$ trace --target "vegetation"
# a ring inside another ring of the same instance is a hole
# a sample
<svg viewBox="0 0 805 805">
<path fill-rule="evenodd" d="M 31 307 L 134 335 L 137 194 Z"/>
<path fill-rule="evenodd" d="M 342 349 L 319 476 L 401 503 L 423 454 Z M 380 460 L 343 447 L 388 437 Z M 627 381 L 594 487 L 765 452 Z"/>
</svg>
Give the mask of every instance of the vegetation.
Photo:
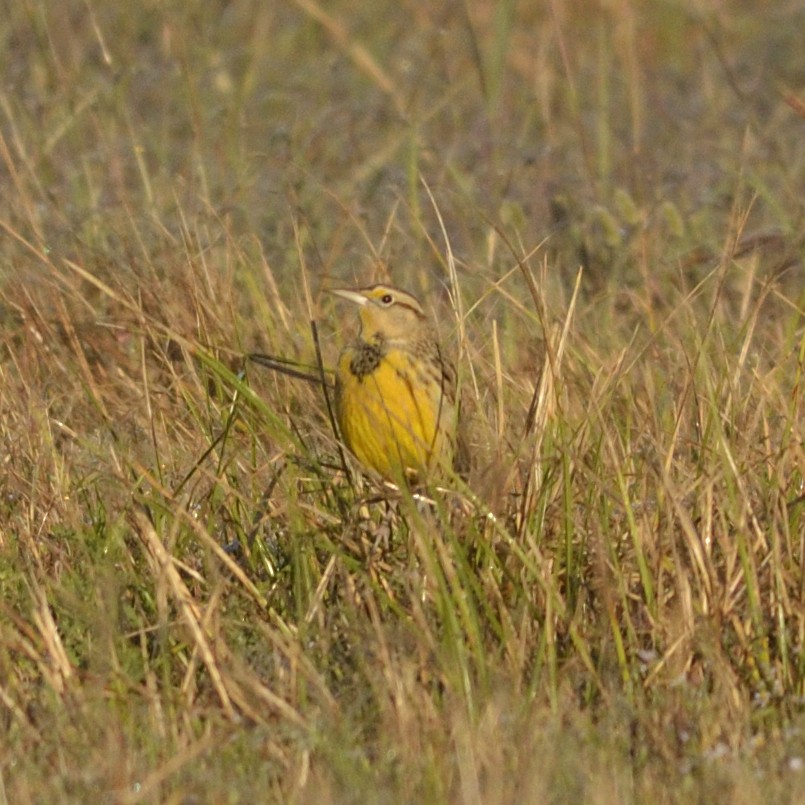
<svg viewBox="0 0 805 805">
<path fill-rule="evenodd" d="M 363 802 L 560 803 L 805 802 L 805 528 L 803 214 L 805 178 L 805 14 L 800 3 L 466 2 L 119 2 L 7 3 L 0 29 L 4 81 L 0 93 L 0 608 L 0 802 Z M 326 289 L 388 280 L 419 295 L 457 356 L 474 459 L 470 475 L 418 499 L 374 487 L 340 454 L 319 376 L 332 365 L 352 326 Z M 244 357 L 255 352 L 289 360 L 303 377 L 267 369 Z"/>
</svg>

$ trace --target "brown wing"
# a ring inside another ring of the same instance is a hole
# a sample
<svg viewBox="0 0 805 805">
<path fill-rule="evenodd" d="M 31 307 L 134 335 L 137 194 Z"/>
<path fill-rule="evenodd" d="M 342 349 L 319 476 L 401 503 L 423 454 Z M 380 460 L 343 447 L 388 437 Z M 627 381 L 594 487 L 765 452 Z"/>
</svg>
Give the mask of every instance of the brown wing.
<svg viewBox="0 0 805 805">
<path fill-rule="evenodd" d="M 457 390 L 457 374 L 454 364 L 441 351 L 437 343 L 433 341 L 438 351 L 439 363 L 441 367 L 441 383 L 445 409 L 442 414 L 452 418 L 453 422 L 448 422 L 448 426 L 454 429 L 453 452 L 453 470 L 461 477 L 467 479 L 471 465 L 471 453 L 469 447 L 468 436 L 467 417 L 462 415 L 462 400 L 465 396 L 463 390 Z"/>
</svg>

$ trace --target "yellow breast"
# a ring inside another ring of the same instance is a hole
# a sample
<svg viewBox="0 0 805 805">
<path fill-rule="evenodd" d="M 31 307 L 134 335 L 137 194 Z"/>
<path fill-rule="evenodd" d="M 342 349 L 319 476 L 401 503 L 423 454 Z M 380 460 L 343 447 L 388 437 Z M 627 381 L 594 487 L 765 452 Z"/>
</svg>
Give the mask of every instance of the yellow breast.
<svg viewBox="0 0 805 805">
<path fill-rule="evenodd" d="M 412 476 L 429 472 L 436 464 L 449 464 L 450 439 L 445 437 L 445 426 L 452 416 L 439 379 L 433 371 L 423 371 L 421 360 L 405 350 L 391 349 L 383 357 L 374 370 L 361 376 L 354 373 L 351 368 L 354 352 L 347 348 L 340 358 L 337 371 L 336 396 L 336 414 L 343 439 L 354 455 L 363 463 L 387 479 L 398 483 Z"/>
</svg>

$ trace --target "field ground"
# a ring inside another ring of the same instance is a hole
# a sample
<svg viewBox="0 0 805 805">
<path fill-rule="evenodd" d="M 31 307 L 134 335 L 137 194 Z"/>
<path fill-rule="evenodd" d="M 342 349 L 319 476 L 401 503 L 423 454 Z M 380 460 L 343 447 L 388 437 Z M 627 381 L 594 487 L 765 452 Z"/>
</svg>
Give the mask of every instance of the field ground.
<svg viewBox="0 0 805 805">
<path fill-rule="evenodd" d="M 570 803 L 805 803 L 805 487 L 804 414 L 805 11 L 800 2 L 496 2 L 180 2 L 24 1 L 7 5 L 0 26 L 0 468 L 0 802 Z M 321 384 L 248 361 L 253 351 L 289 360 L 308 376 L 332 366 L 354 323 L 326 289 L 388 279 L 420 296 L 458 360 L 473 455 L 472 472 L 419 500 L 379 489 L 339 452 Z"/>
</svg>

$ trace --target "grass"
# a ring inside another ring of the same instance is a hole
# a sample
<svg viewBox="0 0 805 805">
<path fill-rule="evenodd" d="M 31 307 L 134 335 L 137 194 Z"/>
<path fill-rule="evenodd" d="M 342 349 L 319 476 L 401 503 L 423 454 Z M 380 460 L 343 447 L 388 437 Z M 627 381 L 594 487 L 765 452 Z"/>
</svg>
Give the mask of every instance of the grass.
<svg viewBox="0 0 805 805">
<path fill-rule="evenodd" d="M 0 438 L 0 714 L 0 802 L 757 802 L 803 803 L 805 667 L 805 455 L 802 444 L 803 302 L 803 13 L 793 1 L 766 10 L 689 4 L 350 4 L 163 3 L 116 6 L 31 1 L 10 7 L 0 27 L 5 82 L 0 93 Z M 424 503 L 375 489 L 351 464 L 347 475 L 320 385 L 248 362 L 253 351 L 289 359 L 309 373 L 332 365 L 350 330 L 326 288 L 387 279 L 420 295 L 459 359 L 475 458 L 471 474 Z"/>
</svg>

